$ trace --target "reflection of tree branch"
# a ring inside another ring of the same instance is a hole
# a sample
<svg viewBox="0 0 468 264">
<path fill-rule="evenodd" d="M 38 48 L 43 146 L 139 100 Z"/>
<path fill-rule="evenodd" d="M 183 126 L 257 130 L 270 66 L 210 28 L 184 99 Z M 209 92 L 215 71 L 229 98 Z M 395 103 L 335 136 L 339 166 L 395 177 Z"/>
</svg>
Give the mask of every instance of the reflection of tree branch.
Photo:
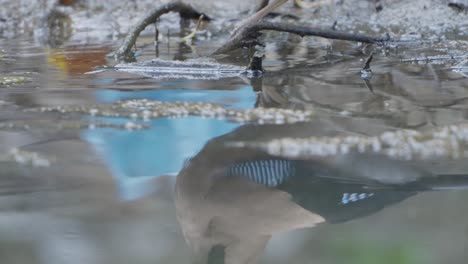
<svg viewBox="0 0 468 264">
<path fill-rule="evenodd" d="M 264 22 L 260 22 L 241 29 L 242 31 L 235 34 L 222 46 L 215 51 L 216 54 L 223 53 L 239 48 L 245 45 L 246 41 L 254 39 L 258 34 L 259 31 L 268 30 L 293 33 L 302 36 L 316 36 L 326 38 L 361 42 L 368 43 L 380 43 L 393 41 L 388 35 L 384 36 L 372 36 L 335 31 L 336 30 L 309 27 L 292 25 L 280 23 Z"/>
<path fill-rule="evenodd" d="M 380 119 L 389 123 L 394 127 L 412 129 L 424 126 L 427 122 L 413 126 L 414 125 L 409 125 L 405 122 L 408 111 L 390 112 L 386 111 L 380 112 L 353 111 L 341 108 L 331 104 L 322 103 L 314 100 L 308 99 L 295 97 L 291 97 L 289 100 L 290 103 L 304 105 L 311 105 L 315 112 L 320 112 L 336 116 L 341 116 L 345 113 L 350 116 L 354 118 L 363 118 Z M 391 95 L 384 92 L 378 91 L 374 97 L 374 101 L 377 96 L 383 96 L 392 98 L 395 100 L 402 100 L 402 98 Z M 298 89 L 301 87 L 297 87 Z"/>
<path fill-rule="evenodd" d="M 426 108 L 439 109 L 439 108 L 444 109 L 454 106 L 456 106 L 463 102 L 468 101 L 468 97 L 459 97 L 461 98 L 456 98 L 444 103 L 440 103 L 436 105 L 419 105 Z M 417 105 L 418 105 L 416 101 L 415 103 Z"/>
<path fill-rule="evenodd" d="M 156 22 L 161 15 L 171 12 L 178 12 L 182 18 L 192 18 L 196 19 L 203 15 L 205 20 L 210 20 L 210 18 L 195 9 L 189 5 L 185 4 L 181 2 L 173 2 L 164 5 L 155 9 L 149 13 L 138 22 L 127 35 L 124 41 L 115 54 L 115 58 L 119 60 L 133 60 L 133 54 L 131 50 L 140 34 L 147 26 Z"/>
<path fill-rule="evenodd" d="M 374 91 L 373 86 L 370 81 L 371 80 L 365 79 L 363 80 L 366 87 L 367 88 L 368 88 L 373 95 L 375 95 Z"/>
<path fill-rule="evenodd" d="M 466 101 L 468 101 L 468 97 L 464 97 L 456 98 L 444 103 L 440 103 L 437 105 L 425 105 L 420 103 L 417 99 L 410 95 L 405 93 L 405 94 L 400 96 L 388 93 L 383 90 L 379 90 L 375 93 L 380 96 L 384 96 L 396 101 L 404 102 L 408 104 L 413 105 L 418 108 L 415 108 L 425 113 L 434 112 L 430 110 L 438 110 L 440 109 L 445 110 L 450 109 L 456 111 L 464 111 L 467 109 L 455 109 L 450 107 L 459 105 Z M 400 123 L 399 127 L 402 128 L 402 127 L 412 129 L 419 128 L 429 124 L 436 126 L 434 123 L 433 116 L 429 117 L 428 116 L 426 121 L 420 124 L 412 126 L 405 124 L 403 127 Z"/>
</svg>

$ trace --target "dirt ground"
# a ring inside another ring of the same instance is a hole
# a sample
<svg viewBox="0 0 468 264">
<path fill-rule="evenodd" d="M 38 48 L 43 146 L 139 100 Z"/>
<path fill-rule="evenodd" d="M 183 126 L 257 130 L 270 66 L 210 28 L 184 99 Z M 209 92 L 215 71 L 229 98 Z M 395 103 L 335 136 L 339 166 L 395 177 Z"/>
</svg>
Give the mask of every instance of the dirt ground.
<svg viewBox="0 0 468 264">
<path fill-rule="evenodd" d="M 381 1 L 382 10 L 377 13 L 375 1 L 366 0 L 329 0 L 315 1 L 305 0 L 303 9 L 294 8 L 292 2 L 286 4 L 277 11 L 294 15 L 299 18 L 290 22 L 304 25 L 331 26 L 336 20 L 336 28 L 340 30 L 382 32 L 399 35 L 403 34 L 424 35 L 423 37 L 443 36 L 443 33 L 455 33 L 455 36 L 468 35 L 468 24 L 467 13 L 448 6 L 448 2 L 456 0 L 418 0 L 414 1 L 386 0 Z M 128 31 L 129 26 L 133 25 L 148 10 L 169 0 L 158 1 L 146 0 L 123 1 L 101 0 L 83 0 L 71 7 L 58 6 L 56 0 L 31 1 L 27 0 L 12 1 L 8 0 L 0 0 L 0 36 L 7 37 L 12 37 L 20 35 L 39 36 L 43 34 L 44 28 L 51 21 L 47 20 L 52 10 L 58 11 L 71 21 L 75 37 L 80 38 L 80 32 L 86 32 L 86 38 L 109 39 L 118 39 Z M 253 1 L 233 1 L 211 0 L 207 1 L 185 0 L 212 17 L 216 20 L 212 23 L 213 30 L 219 30 L 233 28 L 236 21 L 245 16 L 255 8 Z M 166 20 L 173 24 L 175 17 L 168 16 Z M 457 2 L 468 2 L 463 0 Z"/>
</svg>

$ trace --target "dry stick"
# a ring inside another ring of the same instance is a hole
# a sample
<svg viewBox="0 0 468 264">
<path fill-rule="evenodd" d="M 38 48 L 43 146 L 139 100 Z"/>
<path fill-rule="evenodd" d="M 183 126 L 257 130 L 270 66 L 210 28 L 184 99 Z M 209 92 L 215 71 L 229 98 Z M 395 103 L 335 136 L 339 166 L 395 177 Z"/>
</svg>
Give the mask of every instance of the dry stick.
<svg viewBox="0 0 468 264">
<path fill-rule="evenodd" d="M 135 44 L 136 40 L 141 32 L 149 25 L 155 23 L 160 16 L 167 13 L 172 12 L 178 12 L 182 18 L 187 18 L 196 19 L 203 15 L 205 20 L 211 20 L 208 16 L 196 10 L 189 5 L 181 2 L 173 2 L 164 5 L 160 7 L 156 8 L 150 12 L 137 23 L 131 30 L 127 35 L 123 43 L 119 48 L 115 54 L 115 60 L 134 60 L 133 54 L 131 51 L 131 47 Z"/>
<path fill-rule="evenodd" d="M 373 53 L 371 53 L 369 57 L 367 59 L 364 66 L 363 65 L 363 70 L 370 70 L 370 64 L 372 61 L 373 57 Z"/>
<path fill-rule="evenodd" d="M 204 16 L 202 14 L 199 18 L 197 23 L 195 27 L 190 34 L 189 34 L 181 39 L 181 42 L 186 42 L 193 39 L 198 31 L 200 30 L 201 24 Z"/>
<path fill-rule="evenodd" d="M 370 80 L 372 76 L 372 72 L 370 68 L 370 64 L 373 58 L 373 51 L 367 59 L 361 71 L 361 77 L 363 80 L 366 86 L 370 91 L 373 95 L 374 93 L 374 92 L 372 84 L 371 85 Z"/>
<path fill-rule="evenodd" d="M 316 36 L 331 39 L 354 41 L 366 43 L 381 43 L 394 41 L 388 35 L 384 36 L 371 36 L 360 34 L 356 34 L 327 29 L 316 28 L 279 23 L 265 22 L 260 22 L 260 23 L 251 25 L 244 28 L 239 32 L 231 37 L 228 41 L 215 51 L 214 54 L 218 54 L 225 53 L 243 46 L 245 40 L 251 39 L 258 31 L 268 30 L 293 33 L 302 36 Z"/>
</svg>

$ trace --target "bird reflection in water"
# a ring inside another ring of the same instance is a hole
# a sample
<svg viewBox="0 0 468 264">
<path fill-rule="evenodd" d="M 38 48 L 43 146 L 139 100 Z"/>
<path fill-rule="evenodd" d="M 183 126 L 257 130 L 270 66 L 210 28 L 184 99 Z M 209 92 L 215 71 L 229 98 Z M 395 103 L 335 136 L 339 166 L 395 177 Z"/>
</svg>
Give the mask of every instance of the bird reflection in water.
<svg viewBox="0 0 468 264">
<path fill-rule="evenodd" d="M 230 148 L 225 143 L 248 138 L 249 125 L 211 141 L 194 157 L 185 166 L 177 177 L 176 190 L 176 202 L 177 214 L 185 239 L 195 254 L 195 263 L 258 263 L 267 243 L 274 234 L 294 229 L 312 227 L 322 223 L 340 223 L 375 213 L 382 209 L 423 191 L 456 188 L 466 188 L 468 184 L 468 176 L 456 175 L 434 175 L 407 162 L 393 160 L 377 155 L 352 154 L 318 159 L 291 160 L 270 156 L 260 151 Z"/>
</svg>

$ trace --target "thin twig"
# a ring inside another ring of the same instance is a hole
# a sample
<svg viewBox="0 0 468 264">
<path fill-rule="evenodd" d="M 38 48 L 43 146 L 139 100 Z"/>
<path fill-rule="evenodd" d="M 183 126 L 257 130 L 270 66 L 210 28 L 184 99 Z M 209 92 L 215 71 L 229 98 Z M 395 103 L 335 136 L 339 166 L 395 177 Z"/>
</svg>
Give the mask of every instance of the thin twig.
<svg viewBox="0 0 468 264">
<path fill-rule="evenodd" d="M 196 19 L 203 15 L 205 20 L 211 20 L 208 16 L 194 9 L 194 8 L 187 4 L 178 1 L 176 2 L 169 3 L 157 8 L 156 8 L 150 12 L 139 21 L 131 30 L 127 35 L 125 39 L 120 47 L 115 54 L 116 60 L 120 60 L 129 61 L 134 59 L 133 52 L 132 54 L 131 47 L 135 45 L 136 40 L 140 34 L 147 26 L 156 22 L 161 15 L 171 12 L 178 12 L 181 17 L 184 18 Z"/>
<path fill-rule="evenodd" d="M 186 42 L 190 40 L 190 41 L 195 37 L 196 33 L 200 30 L 201 24 L 203 20 L 204 16 L 202 14 L 199 18 L 197 23 L 194 29 L 193 29 L 191 33 L 181 39 L 181 42 Z"/>
<path fill-rule="evenodd" d="M 373 53 L 371 53 L 369 57 L 367 59 L 364 66 L 363 65 L 363 70 L 369 70 L 370 68 L 370 64 L 373 58 Z"/>
<path fill-rule="evenodd" d="M 372 71 L 370 68 L 370 64 L 373 58 L 373 53 L 371 53 L 369 57 L 367 59 L 361 71 L 361 78 L 363 79 L 366 86 L 370 91 L 371 93 L 375 95 L 374 92 L 374 90 L 372 84 L 371 85 L 370 80 L 372 77 Z"/>
</svg>

